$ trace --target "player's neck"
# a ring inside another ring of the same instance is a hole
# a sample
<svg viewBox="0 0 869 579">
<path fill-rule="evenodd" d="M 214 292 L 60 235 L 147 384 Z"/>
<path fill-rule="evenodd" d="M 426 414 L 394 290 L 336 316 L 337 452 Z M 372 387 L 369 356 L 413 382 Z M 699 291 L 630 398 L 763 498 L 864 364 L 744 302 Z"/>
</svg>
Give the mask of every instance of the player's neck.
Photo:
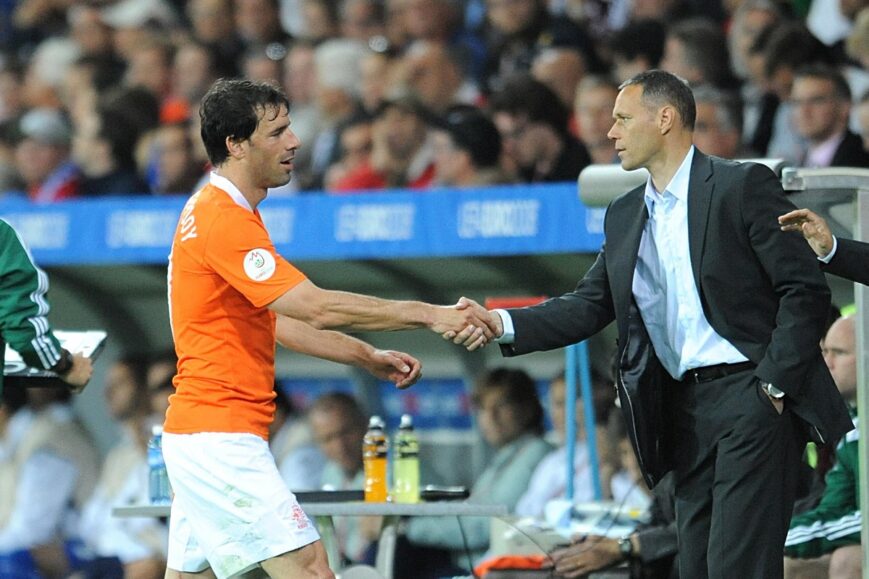
<svg viewBox="0 0 869 579">
<path fill-rule="evenodd" d="M 243 170 L 244 168 L 230 163 L 226 163 L 216 169 L 217 174 L 229 180 L 232 184 L 236 186 L 247 201 L 252 209 L 256 209 L 259 203 L 267 197 L 267 189 L 257 186 L 253 181 L 248 171 Z"/>
</svg>

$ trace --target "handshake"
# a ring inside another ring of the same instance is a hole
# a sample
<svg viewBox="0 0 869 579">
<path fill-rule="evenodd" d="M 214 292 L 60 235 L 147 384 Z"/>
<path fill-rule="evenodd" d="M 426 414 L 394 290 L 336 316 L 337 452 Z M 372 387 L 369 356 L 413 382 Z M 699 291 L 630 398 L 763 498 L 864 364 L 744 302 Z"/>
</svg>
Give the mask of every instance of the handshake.
<svg viewBox="0 0 869 579">
<path fill-rule="evenodd" d="M 435 318 L 429 328 L 440 335 L 446 340 L 450 340 L 455 344 L 464 346 L 468 351 L 473 351 L 483 347 L 503 334 L 503 326 L 501 318 L 496 312 L 488 310 L 475 301 L 462 296 L 454 306 L 439 306 L 436 311 Z"/>
</svg>

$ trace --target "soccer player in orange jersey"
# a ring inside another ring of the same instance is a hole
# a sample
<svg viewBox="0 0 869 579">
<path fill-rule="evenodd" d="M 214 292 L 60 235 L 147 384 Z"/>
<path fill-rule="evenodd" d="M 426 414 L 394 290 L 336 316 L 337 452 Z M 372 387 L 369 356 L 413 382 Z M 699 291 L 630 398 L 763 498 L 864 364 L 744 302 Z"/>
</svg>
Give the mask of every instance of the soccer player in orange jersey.
<svg viewBox="0 0 869 579">
<path fill-rule="evenodd" d="M 170 318 L 179 363 L 164 427 L 163 451 L 175 496 L 171 514 L 167 579 L 191 576 L 229 578 L 259 566 L 273 578 L 333 578 L 317 532 L 281 479 L 267 445 L 268 426 L 272 418 L 275 341 L 299 352 L 362 368 L 403 388 L 412 385 L 420 375 L 420 362 L 405 353 L 381 350 L 330 328 L 365 331 L 428 328 L 441 335 L 475 326 L 474 339 L 485 344 L 493 330 L 470 310 L 411 301 L 395 301 L 319 288 L 276 252 L 257 209 L 269 189 L 289 182 L 299 141 L 291 129 L 287 97 L 273 85 L 223 79 L 215 84 L 201 102 L 202 137 L 214 170 L 207 185 L 191 197 L 183 209 L 173 243 L 168 271 Z"/>
</svg>

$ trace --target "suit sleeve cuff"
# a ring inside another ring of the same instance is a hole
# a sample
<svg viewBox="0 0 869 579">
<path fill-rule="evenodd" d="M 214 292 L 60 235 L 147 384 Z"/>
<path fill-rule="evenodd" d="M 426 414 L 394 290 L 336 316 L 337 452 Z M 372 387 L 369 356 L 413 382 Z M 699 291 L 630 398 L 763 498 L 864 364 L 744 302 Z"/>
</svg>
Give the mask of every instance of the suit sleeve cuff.
<svg viewBox="0 0 869 579">
<path fill-rule="evenodd" d="M 836 236 L 832 236 L 833 242 L 832 248 L 830 252 L 826 255 L 822 257 L 819 257 L 816 259 L 828 265 L 833 258 L 837 250 L 838 244 Z"/>
<path fill-rule="evenodd" d="M 500 337 L 496 338 L 495 342 L 499 344 L 510 344 L 514 343 L 515 333 L 511 316 L 505 309 L 496 309 L 494 310 L 500 317 L 502 322 L 503 332 Z"/>
</svg>

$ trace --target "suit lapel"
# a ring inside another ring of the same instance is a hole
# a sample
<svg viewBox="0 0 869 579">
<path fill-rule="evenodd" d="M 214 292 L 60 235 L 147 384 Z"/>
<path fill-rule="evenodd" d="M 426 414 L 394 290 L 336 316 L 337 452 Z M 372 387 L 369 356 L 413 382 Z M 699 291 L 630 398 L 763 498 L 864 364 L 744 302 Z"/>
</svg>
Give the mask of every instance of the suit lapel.
<svg viewBox="0 0 869 579">
<path fill-rule="evenodd" d="M 612 260 L 613 267 L 608 267 L 607 272 L 611 279 L 611 286 L 614 290 L 613 300 L 617 311 L 627 307 L 631 300 L 633 278 L 636 266 L 641 238 L 648 214 L 644 200 L 644 193 L 645 185 L 627 194 L 631 202 L 626 204 L 622 214 L 612 221 L 617 226 L 621 226 L 619 231 L 607 236 L 607 254 Z"/>
<path fill-rule="evenodd" d="M 689 182 L 688 195 L 688 224 L 689 246 L 693 273 L 698 290 L 702 294 L 700 282 L 700 268 L 702 260 L 714 186 L 712 179 L 712 166 L 711 159 L 695 149 Z"/>
</svg>

